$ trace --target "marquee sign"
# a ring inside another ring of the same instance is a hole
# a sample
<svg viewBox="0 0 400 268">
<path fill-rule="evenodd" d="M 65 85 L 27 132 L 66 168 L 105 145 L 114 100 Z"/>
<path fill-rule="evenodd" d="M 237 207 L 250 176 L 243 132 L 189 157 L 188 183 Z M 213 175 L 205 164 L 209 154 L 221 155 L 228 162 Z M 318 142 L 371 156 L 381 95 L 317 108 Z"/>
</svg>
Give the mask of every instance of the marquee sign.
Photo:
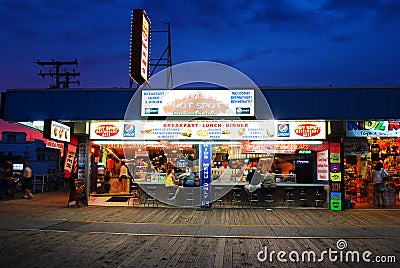
<svg viewBox="0 0 400 268">
<path fill-rule="evenodd" d="M 92 122 L 90 126 L 90 139 L 95 140 L 197 140 L 278 140 L 304 140 L 317 139 L 321 140 L 325 139 L 325 121 L 274 121 L 270 120 L 250 121 L 237 121 L 239 120 L 225 121 L 220 120 L 218 121 L 136 121 Z M 296 148 L 299 149 L 310 149 L 308 148 Z"/>
</svg>

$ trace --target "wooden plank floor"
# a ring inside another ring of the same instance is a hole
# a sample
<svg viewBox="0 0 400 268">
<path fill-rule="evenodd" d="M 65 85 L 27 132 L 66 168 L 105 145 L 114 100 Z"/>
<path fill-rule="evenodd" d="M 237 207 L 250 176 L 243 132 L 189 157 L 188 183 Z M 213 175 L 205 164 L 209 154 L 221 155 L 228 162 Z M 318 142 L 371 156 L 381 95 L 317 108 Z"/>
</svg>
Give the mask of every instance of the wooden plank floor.
<svg viewBox="0 0 400 268">
<path fill-rule="evenodd" d="M 292 252 L 313 251 L 319 255 L 326 249 L 338 250 L 337 243 L 342 238 L 348 245 L 343 251 L 371 251 L 374 256 L 395 257 L 397 263 L 380 264 L 379 267 L 398 267 L 400 259 L 400 210 L 381 209 L 361 210 L 332 211 L 321 209 L 214 209 L 206 212 L 191 208 L 141 207 L 76 207 L 66 208 L 64 193 L 50 193 L 36 196 L 33 200 L 13 200 L 0 202 L 0 267 L 63 267 L 67 265 L 71 267 L 371 267 L 371 263 L 361 262 L 333 262 L 326 258 L 319 262 L 310 261 L 302 262 L 280 262 L 276 257 L 277 251 Z M 258 258 L 264 249 L 276 252 L 271 260 L 261 261 Z"/>
</svg>

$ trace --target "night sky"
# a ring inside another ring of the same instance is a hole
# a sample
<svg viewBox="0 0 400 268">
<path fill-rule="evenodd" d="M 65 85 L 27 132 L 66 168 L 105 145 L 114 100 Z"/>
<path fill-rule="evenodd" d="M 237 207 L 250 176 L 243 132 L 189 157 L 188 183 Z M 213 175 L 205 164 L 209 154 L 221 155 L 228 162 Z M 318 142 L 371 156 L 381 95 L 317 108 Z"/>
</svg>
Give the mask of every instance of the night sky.
<svg viewBox="0 0 400 268">
<path fill-rule="evenodd" d="M 69 67 L 81 73 L 80 80 L 82 88 L 96 88 L 129 87 L 129 62 L 131 10 L 138 8 L 144 8 L 152 21 L 153 30 L 163 30 L 167 25 L 161 22 L 171 22 L 173 64 L 195 61 L 215 61 L 229 65 L 243 72 L 260 86 L 375 86 L 400 84 L 400 0 L 358 0 L 318 1 L 310 0 L 226 1 L 222 0 L 182 1 L 178 0 L 160 1 L 126 1 L 86 0 L 82 1 L 0 0 L 0 7 L 0 65 L 0 90 L 15 88 L 47 88 L 52 82 L 49 78 L 43 79 L 37 75 L 40 70 L 47 72 L 49 68 L 42 68 L 34 63 L 38 58 L 42 61 L 59 60 L 63 61 L 78 60 L 78 67 Z M 166 45 L 166 35 L 152 33 L 151 57 L 158 58 Z"/>
</svg>

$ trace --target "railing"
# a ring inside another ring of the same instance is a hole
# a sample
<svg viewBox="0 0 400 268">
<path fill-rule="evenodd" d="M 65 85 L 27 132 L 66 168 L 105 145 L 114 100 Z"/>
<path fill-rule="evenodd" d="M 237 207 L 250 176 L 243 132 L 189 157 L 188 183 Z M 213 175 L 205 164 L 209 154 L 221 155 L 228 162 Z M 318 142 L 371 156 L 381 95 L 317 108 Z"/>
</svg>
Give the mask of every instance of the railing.
<svg viewBox="0 0 400 268">
<path fill-rule="evenodd" d="M 66 190 L 68 186 L 67 182 L 64 178 L 63 173 L 59 173 L 61 174 L 51 174 L 33 175 L 33 180 L 32 184 L 33 188 L 33 193 L 39 193 L 55 191 Z"/>
<path fill-rule="evenodd" d="M 69 186 L 67 181 L 64 177 L 62 173 L 60 174 L 49 174 L 33 175 L 32 182 L 32 189 L 31 189 L 33 193 L 39 193 L 57 191 L 63 191 L 67 190 Z M 11 198 L 15 197 L 15 193 L 22 192 L 22 182 L 20 174 L 14 174 L 13 178 L 10 179 L 5 177 L 5 175 L 1 171 L 0 176 L 0 200 L 5 196 Z"/>
</svg>

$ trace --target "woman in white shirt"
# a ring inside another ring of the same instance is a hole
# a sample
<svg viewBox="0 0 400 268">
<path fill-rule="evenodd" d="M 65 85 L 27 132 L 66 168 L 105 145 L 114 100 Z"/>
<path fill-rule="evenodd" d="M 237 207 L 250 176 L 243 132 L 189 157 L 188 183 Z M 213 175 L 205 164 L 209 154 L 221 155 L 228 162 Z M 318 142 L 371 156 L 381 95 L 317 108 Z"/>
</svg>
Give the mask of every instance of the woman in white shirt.
<svg viewBox="0 0 400 268">
<path fill-rule="evenodd" d="M 122 192 L 127 193 L 129 193 L 129 182 L 131 178 L 130 173 L 127 166 L 126 167 L 125 161 L 121 161 L 121 164 L 119 176 L 119 181 L 121 182 L 122 186 Z"/>
</svg>

